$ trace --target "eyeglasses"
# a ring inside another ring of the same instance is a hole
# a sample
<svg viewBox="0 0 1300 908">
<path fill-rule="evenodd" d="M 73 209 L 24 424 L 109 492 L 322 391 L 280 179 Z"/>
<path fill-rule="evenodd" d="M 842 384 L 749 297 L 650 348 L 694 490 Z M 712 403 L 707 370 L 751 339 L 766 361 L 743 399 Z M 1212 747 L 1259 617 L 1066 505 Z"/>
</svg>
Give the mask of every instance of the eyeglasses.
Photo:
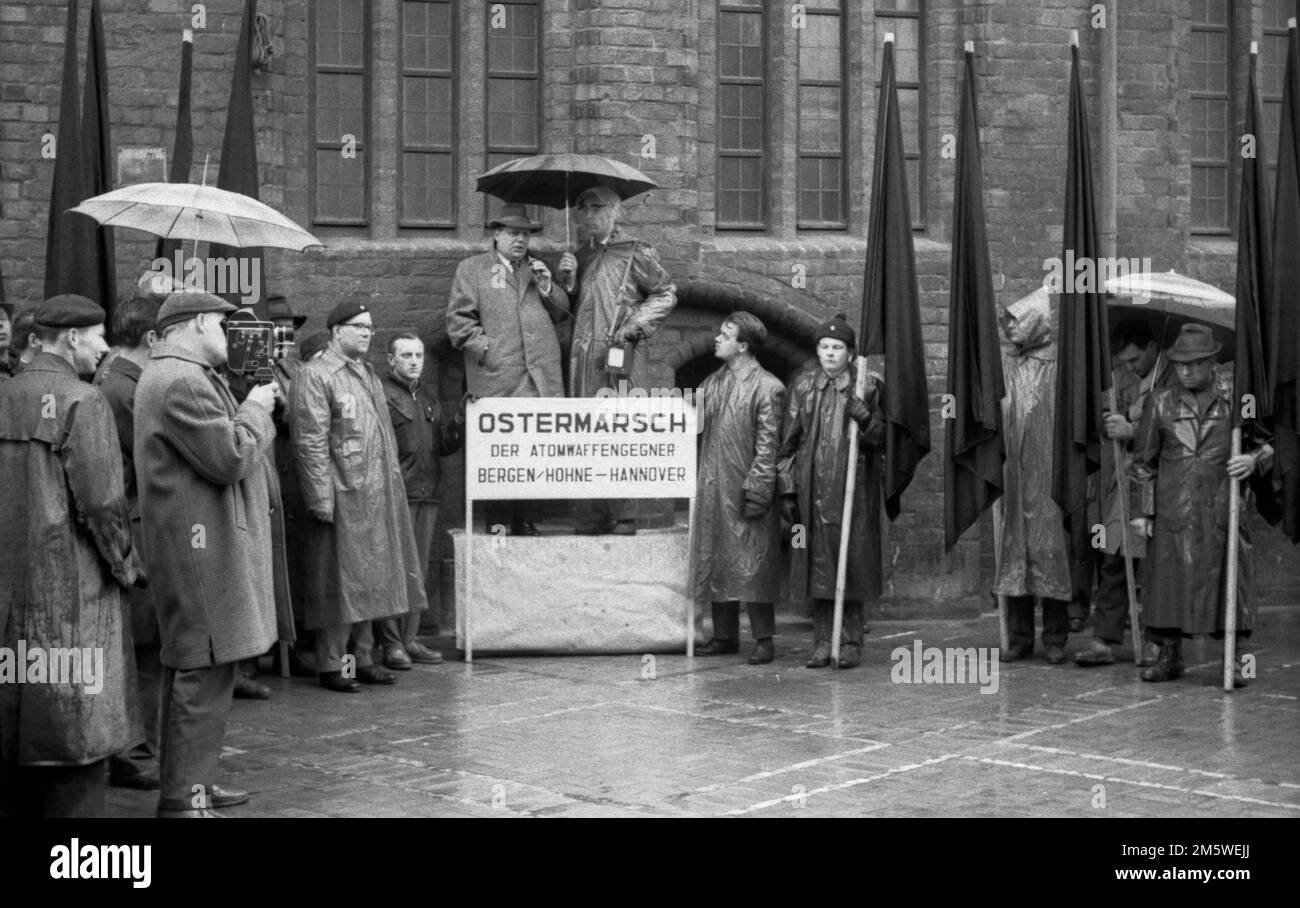
<svg viewBox="0 0 1300 908">
<path fill-rule="evenodd" d="M 343 326 L 349 328 L 368 334 L 373 334 L 376 330 L 374 326 L 370 324 L 349 323 Z"/>
</svg>

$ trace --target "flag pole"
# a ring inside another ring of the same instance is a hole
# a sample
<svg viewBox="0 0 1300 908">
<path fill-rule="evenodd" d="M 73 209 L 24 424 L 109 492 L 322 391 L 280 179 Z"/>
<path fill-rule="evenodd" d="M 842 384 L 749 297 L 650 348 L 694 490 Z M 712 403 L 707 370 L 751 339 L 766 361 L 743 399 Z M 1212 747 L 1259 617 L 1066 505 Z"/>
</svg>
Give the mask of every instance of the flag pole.
<svg viewBox="0 0 1300 908">
<path fill-rule="evenodd" d="M 1234 690 L 1235 648 L 1237 625 L 1237 607 L 1238 539 L 1240 519 L 1240 482 L 1234 477 L 1229 476 L 1229 521 L 1227 533 L 1226 584 L 1224 631 L 1223 683 L 1225 692 Z M 1232 429 L 1230 457 L 1235 457 L 1241 454 L 1241 428 Z"/>
<path fill-rule="evenodd" d="M 831 647 L 832 657 L 837 663 L 841 644 L 843 611 L 846 583 L 848 553 L 857 475 L 857 464 L 860 431 L 855 422 L 850 434 L 848 457 L 837 564 Z M 864 398 L 866 387 L 867 361 L 860 355 L 856 360 L 857 373 L 853 393 L 857 399 Z"/>
<path fill-rule="evenodd" d="M 996 579 L 1000 571 L 1002 552 L 1002 540 L 1004 529 L 1004 498 L 1000 498 L 992 504 L 994 545 L 994 575 Z M 1001 651 L 1009 651 L 1010 645 L 1007 606 L 1005 595 L 994 593 L 998 609 Z"/>
<path fill-rule="evenodd" d="M 1121 535 L 1132 640 L 1136 665 L 1144 665 L 1143 643 L 1144 636 L 1140 628 L 1139 620 L 1140 616 L 1135 586 L 1135 574 L 1130 544 L 1127 470 L 1121 469 L 1123 449 L 1120 439 L 1112 439 L 1115 468 L 1115 476 L 1120 513 Z M 1114 413 L 1118 411 L 1116 389 L 1113 383 L 1108 390 L 1110 412 Z"/>
</svg>

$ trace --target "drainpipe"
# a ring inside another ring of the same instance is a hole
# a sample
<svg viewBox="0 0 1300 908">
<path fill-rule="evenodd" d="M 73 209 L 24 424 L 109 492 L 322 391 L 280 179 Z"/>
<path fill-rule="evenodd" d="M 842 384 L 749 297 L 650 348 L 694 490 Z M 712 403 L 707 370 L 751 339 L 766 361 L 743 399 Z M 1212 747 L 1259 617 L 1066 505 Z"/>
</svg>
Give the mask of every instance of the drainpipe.
<svg viewBox="0 0 1300 908">
<path fill-rule="evenodd" d="M 1106 0 L 1106 27 L 1102 30 L 1100 99 L 1101 105 L 1100 136 L 1101 150 L 1101 170 L 1100 243 L 1102 256 L 1115 258 L 1117 242 L 1117 164 L 1118 120 L 1117 87 L 1118 3 L 1114 0 Z"/>
</svg>

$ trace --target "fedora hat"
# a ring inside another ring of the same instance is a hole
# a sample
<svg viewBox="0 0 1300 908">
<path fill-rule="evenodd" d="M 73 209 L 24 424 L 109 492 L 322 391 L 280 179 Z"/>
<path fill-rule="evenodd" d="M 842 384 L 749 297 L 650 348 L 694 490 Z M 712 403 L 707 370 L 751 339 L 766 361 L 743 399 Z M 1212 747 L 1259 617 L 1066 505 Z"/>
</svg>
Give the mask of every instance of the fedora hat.
<svg viewBox="0 0 1300 908">
<path fill-rule="evenodd" d="M 525 208 L 522 204 L 508 203 L 503 205 L 498 213 L 486 223 L 488 228 L 494 228 L 503 227 L 528 230 L 533 233 L 541 230 L 540 225 L 534 225 L 528 216 Z"/>
<path fill-rule="evenodd" d="M 1203 359 L 1217 354 L 1223 345 L 1215 341 L 1211 328 L 1203 325 L 1189 324 L 1183 326 L 1174 344 L 1167 352 L 1167 359 L 1172 362 L 1188 362 Z"/>
</svg>

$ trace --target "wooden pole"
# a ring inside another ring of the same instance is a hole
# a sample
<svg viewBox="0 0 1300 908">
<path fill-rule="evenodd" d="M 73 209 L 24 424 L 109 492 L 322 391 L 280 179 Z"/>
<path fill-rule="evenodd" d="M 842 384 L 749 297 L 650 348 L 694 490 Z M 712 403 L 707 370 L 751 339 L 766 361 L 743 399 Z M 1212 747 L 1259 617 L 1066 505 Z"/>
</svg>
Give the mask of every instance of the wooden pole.
<svg viewBox="0 0 1300 908">
<path fill-rule="evenodd" d="M 1226 584 L 1224 630 L 1223 684 L 1225 692 L 1234 690 L 1235 640 L 1237 629 L 1237 604 L 1238 540 L 1240 517 L 1240 482 L 1235 478 L 1229 476 L 1229 521 L 1227 535 Z M 1241 428 L 1233 428 L 1231 439 L 1231 458 L 1241 454 Z"/>
<path fill-rule="evenodd" d="M 690 540 L 687 583 L 687 597 L 688 603 L 686 623 L 686 656 L 693 659 L 694 651 L 696 601 L 696 583 L 695 579 L 696 563 L 696 541 L 694 537 L 696 529 L 695 516 L 697 494 L 693 494 L 689 500 L 688 519 L 688 540 Z"/>
<path fill-rule="evenodd" d="M 848 552 L 857 474 L 856 470 L 860 430 L 856 423 L 850 418 L 851 426 L 847 469 L 837 564 L 831 647 L 831 658 L 838 662 L 841 641 L 844 598 L 845 594 Z M 866 358 L 860 356 L 856 358 L 857 373 L 852 395 L 860 399 L 864 396 L 867 368 Z"/>
<path fill-rule="evenodd" d="M 464 610 L 465 648 L 465 662 L 470 665 L 473 660 L 473 652 L 472 637 L 473 559 L 472 555 L 474 542 L 473 535 L 473 501 L 467 480 L 466 485 L 465 510 L 465 594 L 463 603 L 458 603 Z M 471 415 L 468 411 L 473 404 L 467 405 L 466 426 L 470 425 Z"/>
<path fill-rule="evenodd" d="M 1140 627 L 1140 616 L 1135 585 L 1135 575 L 1130 545 L 1130 537 L 1127 470 L 1121 469 L 1122 463 L 1123 447 L 1119 439 L 1112 439 L 1115 467 L 1115 476 L 1120 513 L 1121 535 L 1132 640 L 1136 665 L 1143 665 L 1143 634 Z M 1117 394 L 1113 383 L 1108 392 L 1110 413 L 1117 413 Z M 1105 521 L 1106 515 L 1102 513 L 1102 520 Z"/>
<path fill-rule="evenodd" d="M 1004 498 L 999 498 L 992 506 L 993 521 L 995 573 L 995 583 L 999 573 L 1002 554 L 1002 540 L 1004 529 Z M 1008 619 L 1006 597 L 1000 594 L 995 594 L 998 609 L 1001 650 L 1006 651 L 1010 647 Z"/>
</svg>

